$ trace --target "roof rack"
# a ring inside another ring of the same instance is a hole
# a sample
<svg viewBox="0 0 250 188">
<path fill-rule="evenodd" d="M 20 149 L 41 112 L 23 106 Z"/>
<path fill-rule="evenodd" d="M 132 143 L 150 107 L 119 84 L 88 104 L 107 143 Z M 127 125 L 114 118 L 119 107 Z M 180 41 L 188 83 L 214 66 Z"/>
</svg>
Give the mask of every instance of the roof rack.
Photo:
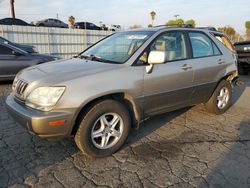
<svg viewBox="0 0 250 188">
<path fill-rule="evenodd" d="M 218 30 L 214 27 L 197 27 L 197 29 L 205 29 L 213 31 L 217 31 Z"/>
<path fill-rule="evenodd" d="M 181 25 L 173 25 L 169 26 L 165 25 L 161 25 L 153 26 L 154 27 L 172 27 L 187 28 L 202 29 L 204 29 L 212 31 L 216 31 L 218 30 L 214 27 L 194 27 L 190 24 L 183 24 Z"/>
<path fill-rule="evenodd" d="M 190 24 L 182 24 L 180 25 L 172 25 L 170 26 L 166 25 L 162 25 L 152 26 L 155 27 L 175 27 L 188 28 L 195 28 Z"/>
</svg>

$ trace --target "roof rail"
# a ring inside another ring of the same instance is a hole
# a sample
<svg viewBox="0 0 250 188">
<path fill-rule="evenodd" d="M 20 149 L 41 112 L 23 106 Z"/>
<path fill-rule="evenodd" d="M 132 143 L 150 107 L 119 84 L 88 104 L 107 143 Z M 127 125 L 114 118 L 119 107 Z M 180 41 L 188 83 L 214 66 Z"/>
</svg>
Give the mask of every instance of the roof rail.
<svg viewBox="0 0 250 188">
<path fill-rule="evenodd" d="M 167 27 L 175 27 L 188 28 L 195 28 L 190 24 L 182 24 L 180 25 L 162 25 L 152 26 L 155 27 L 164 27 L 162 26 Z"/>
<path fill-rule="evenodd" d="M 214 27 L 197 27 L 197 29 L 205 29 L 213 31 L 217 31 L 218 30 Z"/>
<path fill-rule="evenodd" d="M 171 27 L 186 28 L 191 28 L 200 29 L 204 29 L 212 31 L 216 31 L 218 30 L 214 27 L 194 27 L 190 24 L 184 24 L 180 25 L 172 25 L 170 26 L 166 25 L 162 25 L 152 26 L 155 27 Z"/>
</svg>

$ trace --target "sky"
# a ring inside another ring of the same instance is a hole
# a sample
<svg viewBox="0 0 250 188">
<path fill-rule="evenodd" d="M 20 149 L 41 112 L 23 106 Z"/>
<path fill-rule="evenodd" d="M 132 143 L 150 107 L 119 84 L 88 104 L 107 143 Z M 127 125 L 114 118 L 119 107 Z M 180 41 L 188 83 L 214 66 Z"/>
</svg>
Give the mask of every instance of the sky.
<svg viewBox="0 0 250 188">
<path fill-rule="evenodd" d="M 68 17 L 72 15 L 76 18 L 76 21 L 87 21 L 92 22 L 98 25 L 102 22 L 109 25 L 112 24 L 119 24 L 126 27 L 134 25 L 141 25 L 145 28 L 152 21 L 149 14 L 152 10 L 156 12 L 156 16 L 155 25 L 160 25 L 165 24 L 169 19 L 174 19 L 174 15 L 178 14 L 183 20 L 194 19 L 197 26 L 212 26 L 217 27 L 230 25 L 235 28 L 238 33 L 243 34 L 245 33 L 245 21 L 250 19 L 250 9 L 249 0 L 187 0 L 108 0 L 28 0 L 15 0 L 16 17 L 20 18 L 28 22 L 49 18 L 56 18 L 58 13 L 58 18 L 67 23 Z M 10 13 L 9 0 L 0 0 L 0 18 L 10 17 Z"/>
</svg>

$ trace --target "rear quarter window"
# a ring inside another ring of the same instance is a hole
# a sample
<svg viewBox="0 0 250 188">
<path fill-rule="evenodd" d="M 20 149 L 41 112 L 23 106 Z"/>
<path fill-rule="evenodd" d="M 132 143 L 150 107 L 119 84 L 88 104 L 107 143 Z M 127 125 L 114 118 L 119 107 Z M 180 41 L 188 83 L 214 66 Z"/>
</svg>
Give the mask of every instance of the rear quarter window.
<svg viewBox="0 0 250 188">
<path fill-rule="evenodd" d="M 213 33 L 211 34 L 214 35 L 217 40 L 221 42 L 224 46 L 228 48 L 230 51 L 235 52 L 235 49 L 228 37 L 224 35 L 221 35 Z"/>
</svg>

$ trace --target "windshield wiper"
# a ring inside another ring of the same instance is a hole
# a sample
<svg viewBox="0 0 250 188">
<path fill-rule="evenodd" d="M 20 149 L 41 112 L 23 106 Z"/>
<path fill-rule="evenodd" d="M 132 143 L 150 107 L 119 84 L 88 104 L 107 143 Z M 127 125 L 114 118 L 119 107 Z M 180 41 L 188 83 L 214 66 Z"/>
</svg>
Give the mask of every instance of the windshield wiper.
<svg viewBox="0 0 250 188">
<path fill-rule="evenodd" d="M 100 57 L 92 54 L 90 55 L 81 55 L 80 58 L 89 60 L 102 61 L 104 60 Z"/>
<path fill-rule="evenodd" d="M 79 56 L 80 58 L 88 60 L 101 62 L 112 63 L 118 64 L 118 62 L 113 61 L 105 59 L 102 58 L 102 57 L 92 54 L 90 55 L 83 55 Z"/>
<path fill-rule="evenodd" d="M 79 55 L 76 57 L 83 59 L 89 59 L 91 57 L 88 55 Z"/>
</svg>

